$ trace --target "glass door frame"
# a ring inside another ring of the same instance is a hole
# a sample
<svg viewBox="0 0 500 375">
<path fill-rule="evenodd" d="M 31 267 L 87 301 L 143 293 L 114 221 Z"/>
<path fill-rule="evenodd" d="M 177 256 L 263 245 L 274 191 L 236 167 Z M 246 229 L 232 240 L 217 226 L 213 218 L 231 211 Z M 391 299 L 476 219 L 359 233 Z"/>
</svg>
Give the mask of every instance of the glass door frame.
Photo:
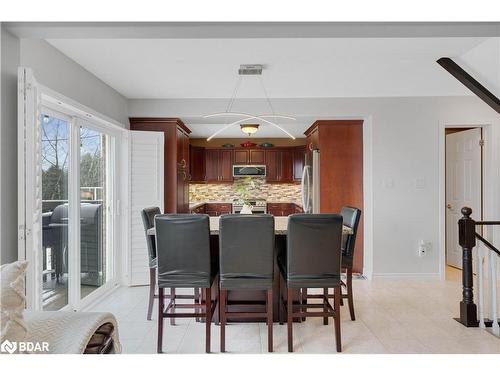
<svg viewBox="0 0 500 375">
<path fill-rule="evenodd" d="M 123 146 L 127 141 L 128 130 L 125 126 L 78 103 L 38 83 L 30 68 L 20 67 L 18 73 L 18 180 L 19 187 L 18 204 L 18 259 L 30 261 L 26 276 L 26 308 L 32 310 L 42 310 L 42 231 L 41 214 L 42 210 L 41 153 L 41 114 L 45 109 L 48 115 L 52 114 L 65 120 L 71 119 L 69 126 L 68 215 L 69 219 L 68 230 L 68 303 L 62 310 L 82 310 L 119 285 L 122 270 L 119 266 L 121 255 L 116 249 L 123 244 L 118 235 L 124 221 L 119 210 L 120 197 L 128 192 L 116 182 L 123 180 L 121 173 L 123 169 L 121 160 L 117 153 L 122 153 Z M 108 258 L 106 282 L 84 298 L 80 300 L 80 188 L 80 125 L 96 130 L 109 136 L 110 150 L 106 159 L 110 189 L 113 195 L 108 203 L 111 241 L 107 247 L 110 254 Z"/>
<path fill-rule="evenodd" d="M 76 311 L 90 304 L 109 289 L 116 286 L 118 278 L 116 272 L 118 268 L 115 248 L 118 225 L 114 225 L 116 216 L 117 184 L 116 152 L 121 135 L 121 131 L 96 123 L 89 115 L 84 119 L 78 114 L 74 113 L 66 107 L 59 101 L 54 103 L 53 98 L 48 99 L 47 95 L 42 95 L 42 112 L 46 111 L 51 114 L 69 119 L 69 138 L 70 144 L 69 153 L 68 210 L 69 221 L 68 230 L 68 285 L 68 304 L 61 310 L 72 310 Z M 106 282 L 83 298 L 81 298 L 81 238 L 80 215 L 80 146 L 81 142 L 80 131 L 82 127 L 96 131 L 108 136 L 109 142 L 109 156 L 105 158 L 106 168 L 106 183 L 110 188 L 106 191 L 108 204 L 102 208 L 107 210 L 106 225 L 110 230 L 110 236 L 107 236 L 106 245 L 106 256 L 110 261 L 106 263 Z M 41 278 L 37 278 L 40 283 Z"/>
</svg>

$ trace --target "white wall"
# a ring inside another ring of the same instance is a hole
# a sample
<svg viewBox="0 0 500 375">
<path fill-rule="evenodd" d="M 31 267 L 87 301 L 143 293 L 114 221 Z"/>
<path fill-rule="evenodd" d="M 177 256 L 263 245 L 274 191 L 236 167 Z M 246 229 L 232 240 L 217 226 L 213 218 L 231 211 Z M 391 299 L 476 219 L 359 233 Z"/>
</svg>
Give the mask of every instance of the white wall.
<svg viewBox="0 0 500 375">
<path fill-rule="evenodd" d="M 0 224 L 1 231 L 0 242 L 1 251 L 0 256 L 0 264 L 11 262 L 17 259 L 17 149 L 16 145 L 17 139 L 17 70 L 20 55 L 19 40 L 2 27 L 1 31 L 1 113 L 0 136 Z"/>
<path fill-rule="evenodd" d="M 490 38 L 485 41 L 461 56 L 454 58 L 455 62 L 470 74 L 484 86 L 498 97 L 500 97 L 500 37 L 495 38 Z"/>
<path fill-rule="evenodd" d="M 297 116 L 314 116 L 318 118 L 352 117 L 363 118 L 371 116 L 373 129 L 373 213 L 374 237 L 373 271 L 375 276 L 412 276 L 419 275 L 433 277 L 439 273 L 439 207 L 438 130 L 440 122 L 447 122 L 451 124 L 478 123 L 494 123 L 496 128 L 500 127 L 500 117 L 477 97 L 465 97 L 387 98 L 377 99 L 366 98 L 328 99 L 273 99 L 273 105 L 277 113 L 285 113 Z M 129 100 L 129 116 L 173 116 L 182 118 L 211 112 L 214 108 L 223 107 L 224 99 L 205 100 L 195 99 L 191 100 Z M 420 238 L 432 242 L 432 249 L 427 257 L 417 258 L 417 248 Z M 258 100 L 249 100 L 239 104 L 251 111 L 253 107 L 262 108 Z M 423 179 L 426 186 L 422 189 L 416 189 L 415 179 Z M 500 218 L 500 211 L 496 210 L 496 218 Z"/>
<path fill-rule="evenodd" d="M 43 40 L 37 39 L 20 39 L 21 53 L 20 59 L 21 65 L 32 69 L 37 80 L 45 86 L 66 96 L 127 126 L 128 128 L 127 103 L 126 99 L 115 90 L 109 86 L 75 62 Z"/>
<path fill-rule="evenodd" d="M 22 66 L 32 68 L 36 78 L 41 84 L 70 98 L 128 127 L 127 100 L 117 92 L 79 65 L 42 40 L 36 39 L 20 39 L 11 34 L 2 27 L 1 50 L 1 86 L 2 90 L 1 135 L 1 194 L 0 201 L 1 223 L 1 264 L 17 259 L 17 83 L 17 67 Z"/>
</svg>

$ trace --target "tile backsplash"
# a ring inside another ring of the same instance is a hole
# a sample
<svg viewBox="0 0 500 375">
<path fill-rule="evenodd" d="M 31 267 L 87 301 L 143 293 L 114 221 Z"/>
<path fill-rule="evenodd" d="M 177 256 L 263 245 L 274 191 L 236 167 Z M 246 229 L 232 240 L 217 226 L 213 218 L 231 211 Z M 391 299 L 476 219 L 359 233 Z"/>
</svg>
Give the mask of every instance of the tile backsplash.
<svg viewBox="0 0 500 375">
<path fill-rule="evenodd" d="M 232 184 L 197 184 L 191 183 L 189 186 L 189 202 L 217 201 L 225 202 L 241 198 L 236 188 L 244 184 L 250 197 L 254 198 L 265 199 L 269 202 L 282 202 L 301 203 L 301 197 L 300 184 L 288 183 L 282 183 L 272 184 L 266 183 L 265 178 L 252 178 L 251 180 L 239 179 L 235 180 Z"/>
</svg>

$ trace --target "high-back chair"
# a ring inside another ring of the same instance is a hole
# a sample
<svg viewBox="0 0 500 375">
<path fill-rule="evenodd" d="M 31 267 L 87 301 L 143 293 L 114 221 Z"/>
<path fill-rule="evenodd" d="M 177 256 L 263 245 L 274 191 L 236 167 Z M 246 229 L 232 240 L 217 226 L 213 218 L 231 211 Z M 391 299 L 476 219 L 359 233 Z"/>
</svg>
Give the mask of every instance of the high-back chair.
<svg viewBox="0 0 500 375">
<path fill-rule="evenodd" d="M 156 272 L 157 264 L 156 245 L 155 236 L 149 235 L 147 233 L 148 229 L 154 228 L 154 219 L 156 215 L 160 215 L 161 211 L 159 207 L 148 207 L 141 210 L 141 216 L 144 228 L 148 252 L 148 259 L 150 279 L 149 296 L 147 319 L 151 320 L 154 299 L 159 297 L 155 294 L 156 284 Z M 175 294 L 172 291 L 171 294 Z"/>
<path fill-rule="evenodd" d="M 273 282 L 274 260 L 274 216 L 265 214 L 245 215 L 234 214 L 221 216 L 219 230 L 220 293 L 220 318 L 221 340 L 221 352 L 225 352 L 225 333 L 226 319 L 232 317 L 239 317 L 242 313 L 246 317 L 266 318 L 268 329 L 268 351 L 273 352 L 272 330 L 273 324 Z M 248 311 L 243 313 L 228 311 L 228 290 L 265 290 L 267 294 L 265 312 L 252 312 Z"/>
<path fill-rule="evenodd" d="M 206 326 L 206 353 L 210 352 L 210 327 L 216 303 L 212 301 L 212 287 L 216 286 L 215 280 L 217 273 L 217 265 L 212 262 L 210 248 L 209 215 L 172 214 L 155 216 L 158 282 L 159 294 L 158 337 L 158 353 L 162 353 L 163 321 L 164 317 L 190 317 L 205 318 Z M 164 308 L 164 288 L 203 288 L 206 303 L 180 304 L 173 305 L 172 301 Z M 173 309 L 195 308 L 195 312 L 178 313 Z"/>
<path fill-rule="evenodd" d="M 323 317 L 323 323 L 328 325 L 328 317 L 334 317 L 337 352 L 341 352 L 340 310 L 341 288 L 341 252 L 342 230 L 342 216 L 335 214 L 297 214 L 289 216 L 287 236 L 287 248 L 286 253 L 281 255 L 278 259 L 281 274 L 286 286 L 286 304 L 288 335 L 288 351 L 293 352 L 293 319 L 307 317 Z M 321 298 L 323 303 L 303 303 L 302 298 L 294 305 L 293 294 L 294 289 L 306 289 L 308 288 L 323 288 L 323 294 L 315 295 L 307 295 L 306 298 Z M 334 308 L 330 304 L 328 298 L 328 288 L 334 288 Z M 308 311 L 312 308 L 319 308 L 323 310 L 319 312 Z"/>
<path fill-rule="evenodd" d="M 352 234 L 344 235 L 342 239 L 342 268 L 346 270 L 346 281 L 345 285 L 347 292 L 346 294 L 342 294 L 342 298 L 347 298 L 348 302 L 351 320 L 355 320 L 352 285 L 353 263 L 356 236 L 361 214 L 361 210 L 357 208 L 347 206 L 342 208 L 341 213 L 343 220 L 343 225 L 352 229 Z"/>
</svg>

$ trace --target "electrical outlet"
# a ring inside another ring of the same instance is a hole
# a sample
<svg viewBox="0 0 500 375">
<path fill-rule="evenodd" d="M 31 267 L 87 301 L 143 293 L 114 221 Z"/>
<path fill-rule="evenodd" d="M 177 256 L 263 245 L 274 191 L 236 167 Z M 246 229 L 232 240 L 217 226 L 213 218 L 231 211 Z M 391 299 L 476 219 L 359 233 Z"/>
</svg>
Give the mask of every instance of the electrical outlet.
<svg viewBox="0 0 500 375">
<path fill-rule="evenodd" d="M 430 242 L 429 242 L 422 240 L 419 242 L 418 251 L 417 253 L 419 257 L 425 257 L 430 250 L 431 244 L 430 246 Z"/>
</svg>

